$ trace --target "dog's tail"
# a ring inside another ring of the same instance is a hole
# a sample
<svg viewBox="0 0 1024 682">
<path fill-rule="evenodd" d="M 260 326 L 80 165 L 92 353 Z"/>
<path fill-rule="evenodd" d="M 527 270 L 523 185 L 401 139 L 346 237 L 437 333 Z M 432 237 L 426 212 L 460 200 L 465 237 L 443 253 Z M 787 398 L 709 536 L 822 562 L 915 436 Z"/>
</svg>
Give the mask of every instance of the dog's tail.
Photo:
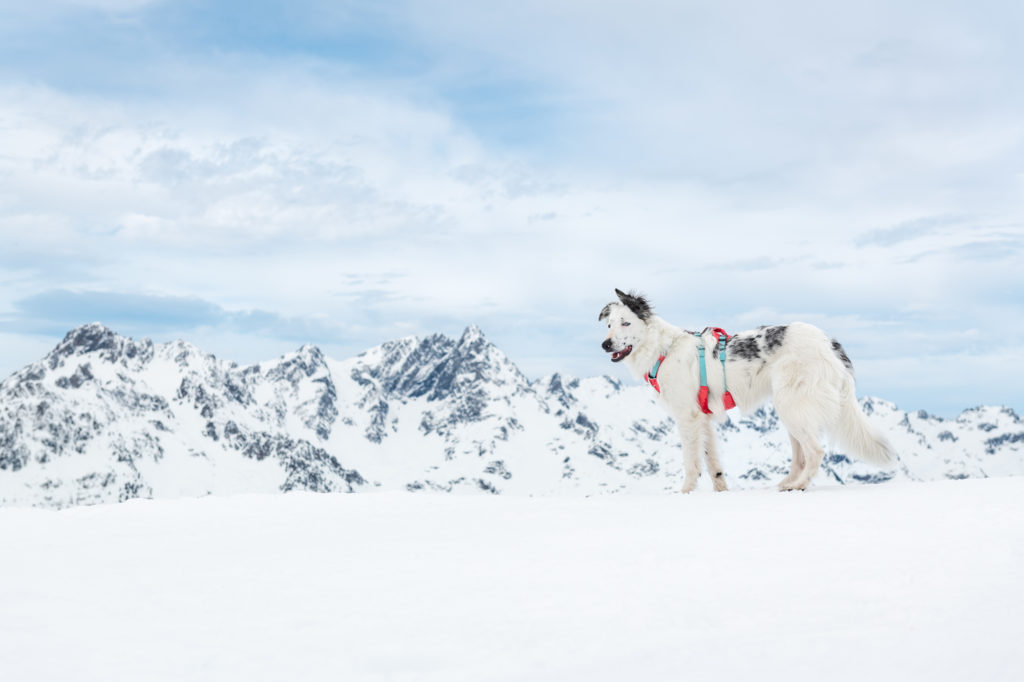
<svg viewBox="0 0 1024 682">
<path fill-rule="evenodd" d="M 840 415 L 832 434 L 838 442 L 861 460 L 883 467 L 895 466 L 897 456 L 887 438 L 869 422 L 856 400 L 853 390 L 848 390 L 841 403 Z"/>
</svg>

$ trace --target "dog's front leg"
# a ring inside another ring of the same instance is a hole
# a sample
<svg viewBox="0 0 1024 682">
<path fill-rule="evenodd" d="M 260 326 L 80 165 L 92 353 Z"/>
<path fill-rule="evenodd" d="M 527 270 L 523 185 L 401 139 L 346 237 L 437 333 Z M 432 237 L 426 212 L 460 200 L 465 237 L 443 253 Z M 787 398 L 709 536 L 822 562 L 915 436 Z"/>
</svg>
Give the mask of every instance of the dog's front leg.
<svg viewBox="0 0 1024 682">
<path fill-rule="evenodd" d="M 704 445 L 704 454 L 707 470 L 716 491 L 724 491 L 728 489 L 724 478 L 722 465 L 719 460 L 717 450 L 716 435 L 710 418 L 704 418 L 703 423 Z"/>
<path fill-rule="evenodd" d="M 700 454 L 702 442 L 702 428 L 699 418 L 677 418 L 683 452 L 685 477 L 681 493 L 691 493 L 696 487 L 700 472 Z"/>
</svg>

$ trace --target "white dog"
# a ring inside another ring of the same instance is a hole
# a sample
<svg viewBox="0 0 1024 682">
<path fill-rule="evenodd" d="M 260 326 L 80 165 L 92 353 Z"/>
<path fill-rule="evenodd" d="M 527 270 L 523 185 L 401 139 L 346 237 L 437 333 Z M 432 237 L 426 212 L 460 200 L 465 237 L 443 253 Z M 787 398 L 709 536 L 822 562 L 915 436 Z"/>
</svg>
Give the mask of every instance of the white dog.
<svg viewBox="0 0 1024 682">
<path fill-rule="evenodd" d="M 615 290 L 619 299 L 603 307 L 598 319 L 607 321 L 609 332 L 602 346 L 614 362 L 625 361 L 632 373 L 658 391 L 661 403 L 677 420 L 684 452 L 685 476 L 682 493 L 693 491 L 701 471 L 699 457 L 702 447 L 715 490 L 726 490 L 711 420 L 723 416 L 733 402 L 744 413 L 754 410 L 770 398 L 781 421 L 789 433 L 793 453 L 790 472 L 779 485 L 780 490 L 805 489 L 818 470 L 824 454 L 820 439 L 827 432 L 861 459 L 882 466 L 894 464 L 896 457 L 886 438 L 870 425 L 856 401 L 852 364 L 839 343 L 814 326 L 803 323 L 761 328 L 728 336 L 720 329 L 707 329 L 700 333 L 685 331 L 654 315 L 650 305 L 642 296 Z"/>
</svg>

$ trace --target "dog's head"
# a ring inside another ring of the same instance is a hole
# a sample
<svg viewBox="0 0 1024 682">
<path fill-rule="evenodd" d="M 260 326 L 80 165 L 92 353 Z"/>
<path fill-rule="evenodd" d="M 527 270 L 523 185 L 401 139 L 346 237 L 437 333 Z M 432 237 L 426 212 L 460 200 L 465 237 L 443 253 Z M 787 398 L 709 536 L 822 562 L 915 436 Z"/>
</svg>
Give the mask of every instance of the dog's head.
<svg viewBox="0 0 1024 682">
<path fill-rule="evenodd" d="M 646 299 L 635 292 L 627 294 L 616 288 L 615 292 L 619 300 L 607 304 L 599 314 L 599 321 L 607 320 L 609 332 L 602 344 L 603 349 L 610 353 L 612 362 L 619 362 L 629 355 L 635 346 L 640 346 L 646 335 L 646 324 L 653 314 L 652 308 Z"/>
</svg>

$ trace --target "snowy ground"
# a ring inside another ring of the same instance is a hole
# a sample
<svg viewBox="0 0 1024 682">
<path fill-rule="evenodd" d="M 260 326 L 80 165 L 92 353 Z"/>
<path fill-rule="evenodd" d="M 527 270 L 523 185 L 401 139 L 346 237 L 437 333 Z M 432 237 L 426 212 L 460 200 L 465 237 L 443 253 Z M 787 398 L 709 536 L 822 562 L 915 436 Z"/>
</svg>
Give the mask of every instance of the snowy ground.
<svg viewBox="0 0 1024 682">
<path fill-rule="evenodd" d="M 529 498 L 391 493 L 347 495 L 298 494 L 133 502 L 60 511 L 0 508 L 0 680 L 581 680 L 1022 680 L 1024 626 L 1024 477 L 927 483 L 898 483 L 844 488 L 822 485 L 806 493 L 744 492 L 584 498 Z"/>
</svg>

